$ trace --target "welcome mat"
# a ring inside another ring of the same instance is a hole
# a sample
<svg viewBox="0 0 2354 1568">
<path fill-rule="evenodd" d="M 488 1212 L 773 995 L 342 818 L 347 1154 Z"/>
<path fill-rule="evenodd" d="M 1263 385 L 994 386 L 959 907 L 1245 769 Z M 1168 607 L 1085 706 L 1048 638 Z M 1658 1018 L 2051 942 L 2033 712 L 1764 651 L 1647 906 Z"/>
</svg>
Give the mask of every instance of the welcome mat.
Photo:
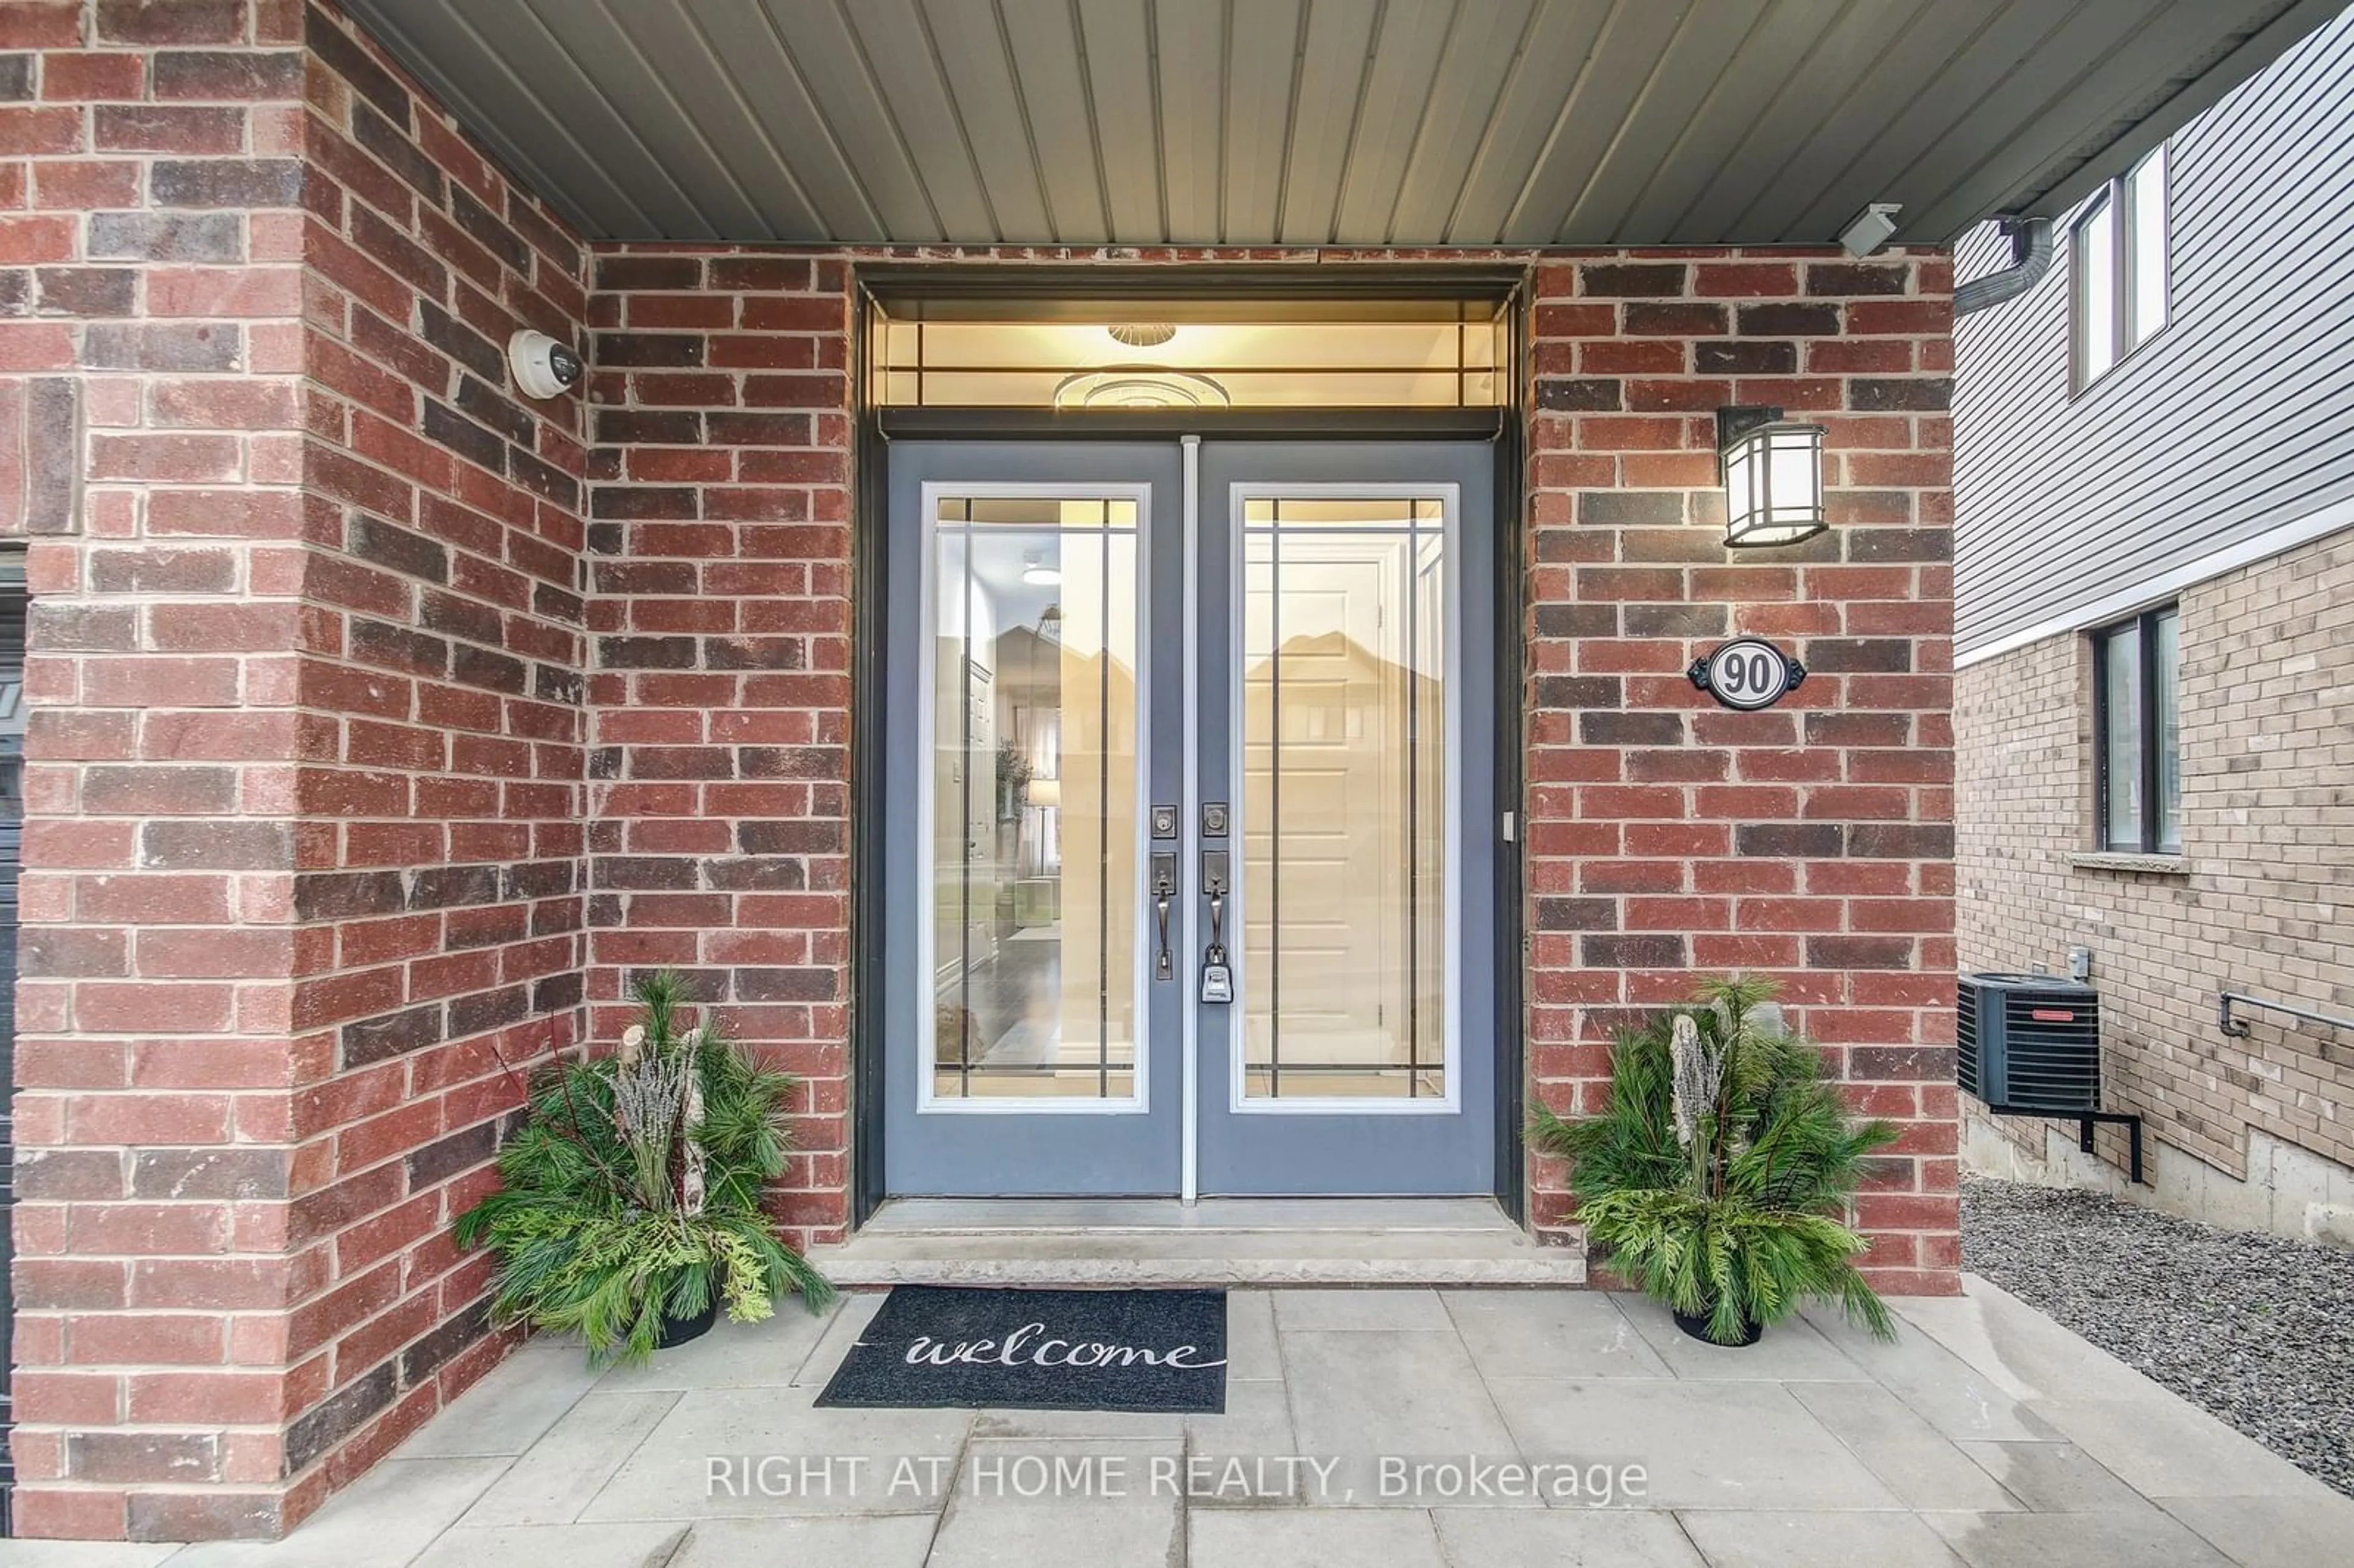
<svg viewBox="0 0 2354 1568">
<path fill-rule="evenodd" d="M 895 1287 L 815 1403 L 822 1407 L 985 1407 L 1211 1414 L 1224 1412 L 1226 1351 L 1225 1293 L 1216 1290 L 1098 1290 Z"/>
</svg>

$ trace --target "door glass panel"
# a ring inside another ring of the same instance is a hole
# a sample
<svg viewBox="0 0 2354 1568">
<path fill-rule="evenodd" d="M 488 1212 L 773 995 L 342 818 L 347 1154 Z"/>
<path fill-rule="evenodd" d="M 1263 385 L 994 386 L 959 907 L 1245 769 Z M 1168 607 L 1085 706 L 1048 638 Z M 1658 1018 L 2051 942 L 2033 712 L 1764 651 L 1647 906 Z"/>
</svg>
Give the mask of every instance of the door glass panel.
<svg viewBox="0 0 2354 1568">
<path fill-rule="evenodd" d="M 935 514 L 933 663 L 933 1095 L 944 1100 L 1010 1096 L 1129 1099 L 1134 1096 L 1139 1019 L 1136 940 L 1141 691 L 1138 676 L 1139 538 L 1137 502 L 1124 497 L 949 498 Z"/>
<path fill-rule="evenodd" d="M 1242 582 L 1242 1007 L 1245 1095 L 1251 1099 L 1443 1097 L 1447 1088 L 1447 558 L 1443 503 L 1436 498 L 1322 497 L 1246 501 Z"/>
</svg>

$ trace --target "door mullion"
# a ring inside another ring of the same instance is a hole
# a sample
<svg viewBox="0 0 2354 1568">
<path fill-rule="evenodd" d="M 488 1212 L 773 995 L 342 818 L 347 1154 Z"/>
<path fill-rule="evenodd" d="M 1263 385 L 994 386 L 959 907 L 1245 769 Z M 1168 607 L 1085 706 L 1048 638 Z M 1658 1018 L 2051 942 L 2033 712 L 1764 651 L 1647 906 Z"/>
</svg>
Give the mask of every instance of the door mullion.
<svg viewBox="0 0 2354 1568">
<path fill-rule="evenodd" d="M 1200 1194 L 1200 1007 L 1189 987 L 1197 935 L 1195 900 L 1183 893 L 1197 870 L 1201 847 L 1200 805 L 1207 797 L 1200 769 L 1202 680 L 1199 662 L 1205 643 L 1198 635 L 1201 593 L 1200 437 L 1182 437 L 1181 516 L 1175 521 L 1181 532 L 1182 590 L 1176 632 L 1181 676 L 1181 752 L 1175 770 L 1179 815 L 1180 959 L 1176 979 L 1181 1066 L 1180 1199 L 1187 1206 L 1196 1202 Z"/>
</svg>

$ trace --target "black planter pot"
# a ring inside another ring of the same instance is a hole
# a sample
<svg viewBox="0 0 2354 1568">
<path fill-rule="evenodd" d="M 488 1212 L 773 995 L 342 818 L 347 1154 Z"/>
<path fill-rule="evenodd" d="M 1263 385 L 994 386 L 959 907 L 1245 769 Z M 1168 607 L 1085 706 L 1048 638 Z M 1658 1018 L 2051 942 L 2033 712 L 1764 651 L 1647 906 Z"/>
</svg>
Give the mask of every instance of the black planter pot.
<svg viewBox="0 0 2354 1568">
<path fill-rule="evenodd" d="M 700 1338 L 714 1328 L 719 1310 L 716 1292 L 704 1311 L 688 1318 L 665 1317 L 654 1348 L 658 1351 L 672 1349 Z"/>
<path fill-rule="evenodd" d="M 1676 1326 L 1688 1336 L 1719 1348 L 1738 1348 L 1755 1345 L 1762 1338 L 1764 1324 L 1753 1319 L 1744 1319 L 1742 1336 L 1734 1345 L 1724 1345 L 1712 1338 L 1708 1332 L 1709 1314 L 1688 1315 L 1681 1311 L 1671 1311 Z"/>
</svg>

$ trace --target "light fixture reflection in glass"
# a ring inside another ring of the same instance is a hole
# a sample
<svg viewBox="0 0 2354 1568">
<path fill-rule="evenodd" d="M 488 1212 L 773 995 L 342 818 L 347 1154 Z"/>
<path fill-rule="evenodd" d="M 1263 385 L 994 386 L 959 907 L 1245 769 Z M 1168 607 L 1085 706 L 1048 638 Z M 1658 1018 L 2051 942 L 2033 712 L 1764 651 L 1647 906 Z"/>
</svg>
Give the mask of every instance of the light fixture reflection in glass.
<svg viewBox="0 0 2354 1568">
<path fill-rule="evenodd" d="M 1191 372 L 1150 366 L 1130 366 L 1076 373 L 1063 379 L 1056 387 L 1053 406 L 1059 408 L 1143 407 L 1230 407 L 1232 400 L 1225 387 L 1213 377 Z"/>
<path fill-rule="evenodd" d="M 1026 584 L 1036 586 L 1055 586 L 1061 583 L 1061 573 L 1056 566 L 1044 562 L 1036 551 L 1025 554 L 1023 581 Z"/>
</svg>

